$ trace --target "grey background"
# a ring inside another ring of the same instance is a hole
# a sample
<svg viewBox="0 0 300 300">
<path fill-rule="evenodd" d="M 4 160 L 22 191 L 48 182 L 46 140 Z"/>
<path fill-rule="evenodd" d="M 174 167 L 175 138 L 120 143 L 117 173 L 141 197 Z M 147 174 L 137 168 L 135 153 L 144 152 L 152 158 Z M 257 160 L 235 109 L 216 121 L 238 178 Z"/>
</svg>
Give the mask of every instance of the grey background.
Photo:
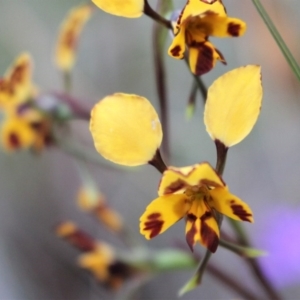
<svg viewBox="0 0 300 300">
<path fill-rule="evenodd" d="M 256 247 L 268 250 L 269 256 L 261 260 L 274 283 L 286 299 L 299 299 L 300 257 L 299 233 L 300 229 L 300 96 L 299 84 L 257 13 L 250 0 L 224 0 L 228 15 L 246 20 L 248 29 L 244 37 L 236 39 L 211 39 L 222 52 L 229 64 L 225 67 L 220 64 L 203 78 L 208 87 L 220 75 L 238 66 L 249 64 L 260 64 L 262 68 L 264 99 L 261 114 L 253 131 L 243 142 L 230 150 L 224 178 L 231 190 L 251 205 L 255 215 L 255 224 L 245 226 Z M 77 252 L 55 237 L 52 228 L 61 220 L 72 219 L 89 232 L 120 247 L 121 243 L 93 220 L 77 209 L 75 197 L 80 181 L 72 158 L 56 149 L 50 149 L 36 157 L 28 153 L 8 154 L 0 152 L 0 299 L 110 299 L 111 295 L 100 288 L 84 273 L 76 265 Z M 91 107 L 98 100 L 107 95 L 118 91 L 137 94 L 147 97 L 157 108 L 151 41 L 152 22 L 146 17 L 132 20 L 114 17 L 97 10 L 85 30 L 80 42 L 77 65 L 74 71 L 74 85 L 73 94 L 84 100 L 87 107 Z M 2 74 L 14 58 L 22 51 L 31 52 L 35 62 L 34 80 L 43 91 L 58 90 L 62 87 L 60 75 L 53 65 L 53 49 L 59 24 L 69 9 L 80 1 L 62 0 L 0 0 L 0 73 Z M 183 166 L 205 160 L 215 164 L 215 149 L 203 125 L 201 97 L 198 98 L 197 116 L 190 121 L 186 121 L 184 112 L 191 85 L 191 76 L 183 63 L 166 56 L 171 117 L 170 131 L 172 159 L 169 164 Z M 148 203 L 156 197 L 156 190 L 160 175 L 153 168 L 146 166 L 128 170 L 122 173 L 104 170 L 96 166 L 91 166 L 100 188 L 107 197 L 111 205 L 120 211 L 139 239 L 138 219 Z M 262 0 L 264 4 L 299 63 L 300 38 L 299 25 L 300 4 L 298 0 Z M 140 299 L 174 299 L 178 288 L 192 275 L 190 271 L 161 275 L 145 285 L 140 294 Z M 254 291 L 260 292 L 248 270 L 239 258 L 221 248 L 211 261 L 238 278 Z M 186 295 L 183 299 L 241 299 L 239 295 L 207 274 L 200 288 Z M 152 247 L 161 248 L 178 241 L 184 241 L 184 223 L 180 222 L 164 234 L 147 243 Z M 87 123 L 78 121 L 72 124 L 74 136 L 87 145 L 92 145 Z M 185 1 L 176 0 L 176 8 L 182 7 Z"/>
</svg>

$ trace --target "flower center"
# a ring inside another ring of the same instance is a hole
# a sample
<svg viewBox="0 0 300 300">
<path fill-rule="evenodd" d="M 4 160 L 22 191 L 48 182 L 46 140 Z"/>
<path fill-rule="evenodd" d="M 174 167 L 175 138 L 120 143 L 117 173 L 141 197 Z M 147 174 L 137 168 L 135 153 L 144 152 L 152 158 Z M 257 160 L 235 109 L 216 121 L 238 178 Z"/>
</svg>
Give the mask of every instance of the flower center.
<svg viewBox="0 0 300 300">
<path fill-rule="evenodd" d="M 192 202 L 196 200 L 201 201 L 199 200 L 204 200 L 204 201 L 209 198 L 209 189 L 205 186 L 201 185 L 203 186 L 192 186 L 187 188 L 184 192 L 191 202 Z"/>
</svg>

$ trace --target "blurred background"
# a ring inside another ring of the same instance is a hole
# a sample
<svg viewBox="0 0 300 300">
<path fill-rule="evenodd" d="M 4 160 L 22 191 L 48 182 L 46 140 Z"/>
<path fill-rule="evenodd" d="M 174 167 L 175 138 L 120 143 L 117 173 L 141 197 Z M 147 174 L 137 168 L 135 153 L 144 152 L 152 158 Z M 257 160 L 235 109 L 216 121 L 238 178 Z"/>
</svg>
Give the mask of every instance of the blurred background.
<svg viewBox="0 0 300 300">
<path fill-rule="evenodd" d="M 248 64 L 258 64 L 262 66 L 264 97 L 261 114 L 253 131 L 242 143 L 230 149 L 224 177 L 232 192 L 240 197 L 251 206 L 254 212 L 255 224 L 244 224 L 255 247 L 265 250 L 270 254 L 260 260 L 268 276 L 286 299 L 300 299 L 300 286 L 300 85 L 255 9 L 251 1 L 224 0 L 228 15 L 245 20 L 249 26 L 245 36 L 237 39 L 212 39 L 213 43 L 224 55 L 228 63 L 226 67 L 219 63 L 210 73 L 202 77 L 208 87 L 217 77 L 234 68 Z M 76 265 L 78 253 L 54 234 L 54 226 L 64 220 L 72 220 L 91 234 L 122 248 L 120 241 L 103 228 L 92 218 L 77 208 L 76 195 L 80 183 L 74 159 L 59 149 L 51 148 L 38 155 L 22 152 L 11 154 L 0 152 L 0 299 L 90 299 L 111 299 L 112 295 L 97 285 L 93 279 Z M 158 102 L 155 85 L 152 46 L 152 21 L 145 16 L 137 19 L 118 18 L 97 9 L 85 28 L 81 37 L 78 49 L 78 61 L 74 71 L 74 82 L 72 94 L 81 100 L 89 110 L 101 98 L 115 92 L 135 93 L 147 97 L 158 110 Z M 4 74 L 5 70 L 19 53 L 27 50 L 35 60 L 34 80 L 42 91 L 62 90 L 62 77 L 53 64 L 54 47 L 59 26 L 69 9 L 82 2 L 75 0 L 0 0 L 0 74 Z M 203 106 L 201 96 L 197 97 L 197 109 L 195 117 L 188 121 L 185 117 L 185 109 L 192 84 L 190 73 L 184 63 L 168 57 L 166 52 L 166 62 L 169 103 L 171 156 L 169 164 L 179 166 L 189 165 L 205 160 L 214 165 L 216 158 L 214 145 L 205 130 L 203 122 Z M 98 185 L 112 207 L 118 209 L 139 240 L 144 241 L 138 230 L 139 218 L 148 203 L 156 197 L 160 174 L 150 166 L 116 171 L 89 164 Z M 300 64 L 300 4 L 298 0 L 261 0 L 296 59 Z M 192 275 L 192 271 L 161 274 L 142 288 L 139 299 L 175 299 L 178 288 Z M 253 291 L 260 290 L 242 259 L 224 249 L 220 248 L 210 261 L 238 278 Z M 240 299 L 239 295 L 206 272 L 201 287 L 183 297 L 183 299 Z M 149 246 L 158 249 L 184 241 L 184 222 L 179 222 L 164 234 L 146 242 Z M 94 149 L 86 121 L 75 121 L 72 125 L 72 135 L 82 143 Z M 182 0 L 175 0 L 175 7 L 179 9 L 186 3 Z M 204 253 L 204 249 L 199 246 L 197 252 Z M 122 292 L 115 296 L 122 300 Z M 157 1 L 150 1 L 154 8 Z M 224 228 L 229 228 L 225 221 Z"/>
</svg>

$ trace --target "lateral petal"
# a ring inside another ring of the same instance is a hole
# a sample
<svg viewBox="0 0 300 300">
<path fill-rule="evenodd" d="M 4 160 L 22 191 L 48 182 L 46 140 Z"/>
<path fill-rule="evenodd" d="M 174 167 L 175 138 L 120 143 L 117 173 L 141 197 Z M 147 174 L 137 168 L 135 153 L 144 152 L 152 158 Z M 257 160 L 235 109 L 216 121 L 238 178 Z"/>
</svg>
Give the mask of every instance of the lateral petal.
<svg viewBox="0 0 300 300">
<path fill-rule="evenodd" d="M 187 198 L 184 194 L 168 195 L 157 198 L 150 203 L 143 214 L 140 219 L 140 233 L 145 236 L 146 239 L 150 239 L 161 233 L 162 233 L 166 230 L 172 225 L 183 217 L 189 209 L 191 205 Z"/>
<path fill-rule="evenodd" d="M 168 53 L 168 54 L 174 58 L 178 59 L 182 59 L 184 57 L 185 47 L 185 29 L 183 25 L 182 27 L 175 36 L 169 48 Z"/>
<path fill-rule="evenodd" d="M 253 214 L 251 208 L 247 204 L 237 197 L 229 192 L 228 188 L 217 188 L 210 190 L 210 194 L 211 198 L 207 201 L 211 207 L 215 209 L 219 212 L 233 219 L 238 220 L 244 221 L 253 222 Z"/>
<path fill-rule="evenodd" d="M 236 37 L 241 36 L 245 33 L 246 29 L 246 23 L 239 19 L 235 18 L 230 18 L 225 16 L 221 16 L 214 14 L 209 13 L 204 17 L 200 20 L 204 24 L 203 26 L 208 29 L 207 30 L 207 35 L 218 37 Z"/>
</svg>

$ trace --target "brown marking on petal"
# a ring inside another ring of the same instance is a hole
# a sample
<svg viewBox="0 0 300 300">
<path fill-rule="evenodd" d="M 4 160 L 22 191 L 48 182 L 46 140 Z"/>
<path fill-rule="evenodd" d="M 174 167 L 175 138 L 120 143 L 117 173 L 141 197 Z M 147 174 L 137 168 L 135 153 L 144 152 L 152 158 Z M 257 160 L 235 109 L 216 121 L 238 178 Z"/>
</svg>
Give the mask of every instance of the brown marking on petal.
<svg viewBox="0 0 300 300">
<path fill-rule="evenodd" d="M 243 207 L 244 206 L 237 204 L 233 204 L 235 203 L 234 200 L 232 200 L 230 201 L 231 205 L 230 206 L 232 210 L 234 215 L 238 216 L 241 220 L 251 222 L 251 219 L 248 217 L 252 217 L 252 214 L 247 212 Z"/>
<path fill-rule="evenodd" d="M 175 57 L 179 57 L 180 55 L 181 47 L 182 46 L 178 45 L 176 46 L 172 49 L 170 50 L 172 51 L 170 51 L 173 56 Z"/>
<path fill-rule="evenodd" d="M 158 235 L 161 231 L 164 221 L 162 220 L 160 220 L 161 214 L 159 213 L 154 213 L 150 215 L 146 218 L 150 221 L 145 222 L 145 227 L 142 229 L 151 231 L 150 236 L 148 237 L 152 238 Z"/>
<path fill-rule="evenodd" d="M 198 76 L 200 76 L 210 71 L 213 67 L 213 49 L 212 49 L 203 43 L 198 43 L 195 41 L 193 41 L 190 46 L 198 49 L 198 56 L 196 65 L 195 74 Z"/>
<path fill-rule="evenodd" d="M 165 194 L 172 194 L 183 188 L 187 186 L 186 182 L 181 179 L 178 179 L 178 180 L 172 183 L 165 188 L 164 193 Z"/>
<path fill-rule="evenodd" d="M 84 252 L 87 252 L 95 250 L 96 244 L 93 238 L 91 237 L 86 233 L 78 229 L 64 237 L 67 241 L 75 247 Z"/>
<path fill-rule="evenodd" d="M 215 231 L 210 227 L 209 227 L 205 221 L 213 217 L 212 213 L 209 211 L 208 211 L 200 218 L 201 222 L 201 229 L 200 233 L 203 242 L 206 246 L 212 253 L 216 252 L 218 246 L 219 240 L 219 238 Z"/>
<path fill-rule="evenodd" d="M 188 213 L 187 215 L 187 219 L 192 222 L 195 222 L 197 218 L 193 213 Z"/>
<path fill-rule="evenodd" d="M 21 144 L 20 140 L 18 136 L 15 132 L 11 132 L 9 135 L 9 143 L 12 148 L 17 149 L 15 148 L 20 148 Z"/>
<path fill-rule="evenodd" d="M 230 22 L 228 25 L 227 31 L 229 35 L 230 34 L 232 36 L 237 37 L 239 36 L 240 28 L 241 30 L 241 25 L 239 24 L 233 23 L 235 22 Z"/>
<path fill-rule="evenodd" d="M 186 241 L 191 251 L 193 252 L 193 248 L 195 241 L 195 236 L 197 233 L 197 231 L 195 221 L 194 221 L 190 230 L 186 232 Z"/>
</svg>

